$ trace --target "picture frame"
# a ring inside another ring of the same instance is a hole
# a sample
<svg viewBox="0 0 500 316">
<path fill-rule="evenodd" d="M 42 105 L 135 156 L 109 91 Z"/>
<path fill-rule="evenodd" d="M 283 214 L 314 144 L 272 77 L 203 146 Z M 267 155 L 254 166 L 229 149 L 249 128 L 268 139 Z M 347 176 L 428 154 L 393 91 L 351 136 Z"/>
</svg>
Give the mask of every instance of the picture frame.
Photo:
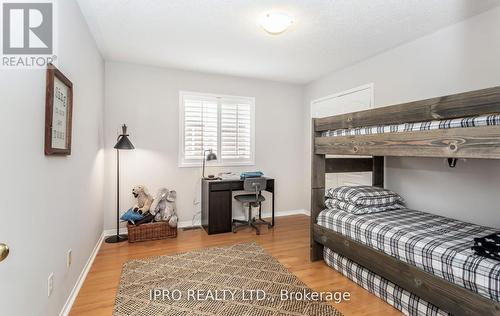
<svg viewBox="0 0 500 316">
<path fill-rule="evenodd" d="M 45 116 L 45 155 L 60 155 L 62 156 L 71 155 L 72 133 L 73 92 L 73 84 L 65 75 L 52 64 L 49 63 L 46 74 L 46 93 Z"/>
</svg>

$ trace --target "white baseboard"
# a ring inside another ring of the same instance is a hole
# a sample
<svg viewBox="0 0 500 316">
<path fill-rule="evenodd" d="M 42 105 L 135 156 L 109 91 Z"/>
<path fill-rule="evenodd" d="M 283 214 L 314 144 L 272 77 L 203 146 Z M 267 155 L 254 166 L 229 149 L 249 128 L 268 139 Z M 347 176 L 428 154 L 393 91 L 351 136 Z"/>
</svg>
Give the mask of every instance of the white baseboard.
<svg viewBox="0 0 500 316">
<path fill-rule="evenodd" d="M 104 232 L 103 232 L 100 237 L 94 248 L 81 273 L 78 278 L 76 283 L 72 290 L 61 311 L 59 316 L 68 316 L 74 303 L 92 265 L 105 237 Z"/>
<path fill-rule="evenodd" d="M 275 217 L 289 216 L 294 215 L 303 215 L 310 216 L 309 212 L 307 210 L 303 209 L 298 209 L 300 210 L 281 211 L 279 211 L 275 213 Z M 267 213 L 268 212 L 264 212 L 263 215 L 263 217 L 269 217 L 271 216 L 271 212 Z"/>
<path fill-rule="evenodd" d="M 275 217 L 289 216 L 294 215 L 303 215 L 310 216 L 310 212 L 304 209 L 298 209 L 300 210 L 278 211 L 275 212 Z M 178 228 L 197 226 L 201 225 L 199 221 L 192 223 L 192 221 L 182 221 L 178 222 Z M 116 229 L 109 229 L 104 231 L 104 236 L 111 236 L 116 234 Z M 120 234 L 127 234 L 127 227 L 120 227 Z M 271 217 L 271 212 L 263 212 L 262 217 L 267 218 Z M 243 220 L 246 218 L 243 216 L 235 216 L 234 219 Z"/>
<path fill-rule="evenodd" d="M 294 215 L 303 215 L 310 216 L 309 212 L 308 211 L 303 209 L 302 209 L 297 210 L 281 211 L 276 211 L 275 213 L 275 217 L 289 216 Z M 270 218 L 272 214 L 271 212 L 263 212 L 262 215 L 263 218 Z M 242 220 L 246 220 L 246 218 L 243 214 L 239 216 L 235 216 L 234 219 Z"/>
<path fill-rule="evenodd" d="M 310 211 L 305 209 L 302 209 L 300 214 L 302 215 L 309 216 L 310 216 Z"/>
</svg>

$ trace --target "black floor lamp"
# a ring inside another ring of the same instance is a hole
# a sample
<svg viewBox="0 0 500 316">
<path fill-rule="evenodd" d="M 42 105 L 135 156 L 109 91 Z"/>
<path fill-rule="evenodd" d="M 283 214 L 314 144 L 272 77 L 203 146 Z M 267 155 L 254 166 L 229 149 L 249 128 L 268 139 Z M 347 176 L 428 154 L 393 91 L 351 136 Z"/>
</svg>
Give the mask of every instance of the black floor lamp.
<svg viewBox="0 0 500 316">
<path fill-rule="evenodd" d="M 127 126 L 124 124 L 122 127 L 122 134 L 118 136 L 117 144 L 113 147 L 116 149 L 117 165 L 117 198 L 116 221 L 116 236 L 111 236 L 105 239 L 106 243 L 116 243 L 128 240 L 127 239 L 127 235 L 119 235 L 119 213 L 120 209 L 119 202 L 119 196 L 120 196 L 119 192 L 120 187 L 119 174 L 120 169 L 119 158 L 119 150 L 131 150 L 135 148 L 128 137 L 127 130 Z"/>
</svg>

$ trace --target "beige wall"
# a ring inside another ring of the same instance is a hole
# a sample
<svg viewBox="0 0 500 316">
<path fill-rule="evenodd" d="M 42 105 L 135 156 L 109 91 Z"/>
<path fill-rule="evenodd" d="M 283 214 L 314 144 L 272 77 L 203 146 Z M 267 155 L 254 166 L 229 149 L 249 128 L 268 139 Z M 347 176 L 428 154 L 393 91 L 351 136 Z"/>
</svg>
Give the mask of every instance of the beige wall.
<svg viewBox="0 0 500 316">
<path fill-rule="evenodd" d="M 1 204 L 0 241 L 9 244 L 12 253 L 0 266 L 0 299 L 2 315 L 58 315 L 66 301 L 103 230 L 103 169 L 104 163 L 102 131 L 104 71 L 104 63 L 75 1 L 65 0 L 57 2 L 58 36 L 58 67 L 74 84 L 74 100 L 72 155 L 67 157 L 45 157 L 44 151 L 45 97 L 45 70 L 0 70 L 0 128 L 2 133 L 0 163 L 2 169 L 0 179 Z M 51 296 L 47 298 L 47 279 L 50 273 L 54 273 L 54 289 Z M 66 268 L 66 253 L 70 247 L 73 251 L 72 267 Z"/>
<path fill-rule="evenodd" d="M 500 7 L 492 10 L 419 39 L 324 77 L 308 85 L 306 91 L 304 115 L 309 114 L 309 100 L 369 83 L 375 83 L 375 106 L 382 106 L 500 85 Z M 468 221 L 500 228 L 500 218 L 498 214 L 500 179 L 500 161 L 475 160 L 459 161 L 456 169 L 450 169 L 443 159 L 409 158 L 388 158 L 386 165 L 386 186 L 402 194 L 407 200 L 410 207 Z M 306 135 L 310 130 L 310 119 L 306 118 Z M 309 171 L 309 156 L 304 168 Z M 310 143 L 308 135 L 304 141 Z"/>
<path fill-rule="evenodd" d="M 307 209 L 310 186 L 310 132 L 309 104 L 310 100 L 371 82 L 375 83 L 375 104 L 380 106 L 500 85 L 500 7 L 329 75 L 308 85 L 303 86 L 258 80 L 117 63 L 104 63 L 74 0 L 58 1 L 59 35 L 59 67 L 74 83 L 73 152 L 70 157 L 44 157 L 43 150 L 45 71 L 0 71 L 0 83 L 2 130 L 1 147 L 5 149 L 0 159 L 3 170 L 0 182 L 4 220 L 0 223 L 0 241 L 10 244 L 13 253 L 0 266 L 0 295 L 6 315 L 55 315 L 59 313 L 75 284 L 103 229 L 114 229 L 115 211 L 115 157 L 112 148 L 121 122 L 129 124 L 131 137 L 138 150 L 122 153 L 122 211 L 134 203 L 129 191 L 134 184 L 145 184 L 154 191 L 162 185 L 177 190 L 180 221 L 189 222 L 198 208 L 194 203 L 199 186 L 200 168 L 177 168 L 178 148 L 178 91 L 184 90 L 256 97 L 256 163 L 255 167 L 209 169 L 210 173 L 226 170 L 261 170 L 276 179 L 277 195 L 276 207 L 278 211 Z M 387 186 L 401 193 L 412 207 L 456 218 L 500 228 L 499 205 L 500 161 L 460 160 L 456 169 L 449 169 L 442 159 L 390 158 L 387 162 Z M 55 287 L 51 297 L 47 297 L 47 276 L 54 272 Z M 66 251 L 71 248 L 73 252 L 73 265 L 66 268 Z"/>
<path fill-rule="evenodd" d="M 303 90 L 301 86 L 267 81 L 168 69 L 109 62 L 106 66 L 106 95 L 105 126 L 106 174 L 105 229 L 115 228 L 115 152 L 111 149 L 116 140 L 117 131 L 121 123 L 127 123 L 136 150 L 122 153 L 122 172 L 121 209 L 125 210 L 135 203 L 130 193 L 132 187 L 137 184 L 144 184 L 154 193 L 163 185 L 178 192 L 178 210 L 180 221 L 189 224 L 199 207 L 193 204 L 199 193 L 201 168 L 178 168 L 179 116 L 179 91 L 183 90 L 210 93 L 255 97 L 256 131 L 256 165 L 244 167 L 208 168 L 206 173 L 216 173 L 224 170 L 240 172 L 246 170 L 261 170 L 268 176 L 276 178 L 276 211 L 289 211 L 307 208 L 307 202 L 303 188 L 303 156 L 304 144 L 303 140 L 304 122 L 302 114 Z M 240 214 L 237 207 L 235 217 Z M 263 207 L 269 209 L 269 203 Z"/>
</svg>

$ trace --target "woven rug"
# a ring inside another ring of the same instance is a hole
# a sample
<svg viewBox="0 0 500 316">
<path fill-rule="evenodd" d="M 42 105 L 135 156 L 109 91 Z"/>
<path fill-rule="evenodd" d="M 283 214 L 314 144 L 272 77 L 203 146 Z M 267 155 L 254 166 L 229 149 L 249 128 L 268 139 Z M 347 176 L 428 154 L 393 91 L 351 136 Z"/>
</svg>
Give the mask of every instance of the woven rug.
<svg viewBox="0 0 500 316">
<path fill-rule="evenodd" d="M 256 316 L 301 315 L 328 316 L 340 316 L 340 313 L 324 301 L 285 299 L 281 295 L 283 290 L 289 293 L 311 293 L 311 290 L 273 257 L 268 254 L 255 242 L 210 248 L 166 256 L 161 256 L 129 261 L 124 264 L 114 310 L 114 316 L 147 316 L 164 315 L 187 316 L 202 315 L 207 316 L 218 315 L 237 316 L 241 315 Z"/>
</svg>

